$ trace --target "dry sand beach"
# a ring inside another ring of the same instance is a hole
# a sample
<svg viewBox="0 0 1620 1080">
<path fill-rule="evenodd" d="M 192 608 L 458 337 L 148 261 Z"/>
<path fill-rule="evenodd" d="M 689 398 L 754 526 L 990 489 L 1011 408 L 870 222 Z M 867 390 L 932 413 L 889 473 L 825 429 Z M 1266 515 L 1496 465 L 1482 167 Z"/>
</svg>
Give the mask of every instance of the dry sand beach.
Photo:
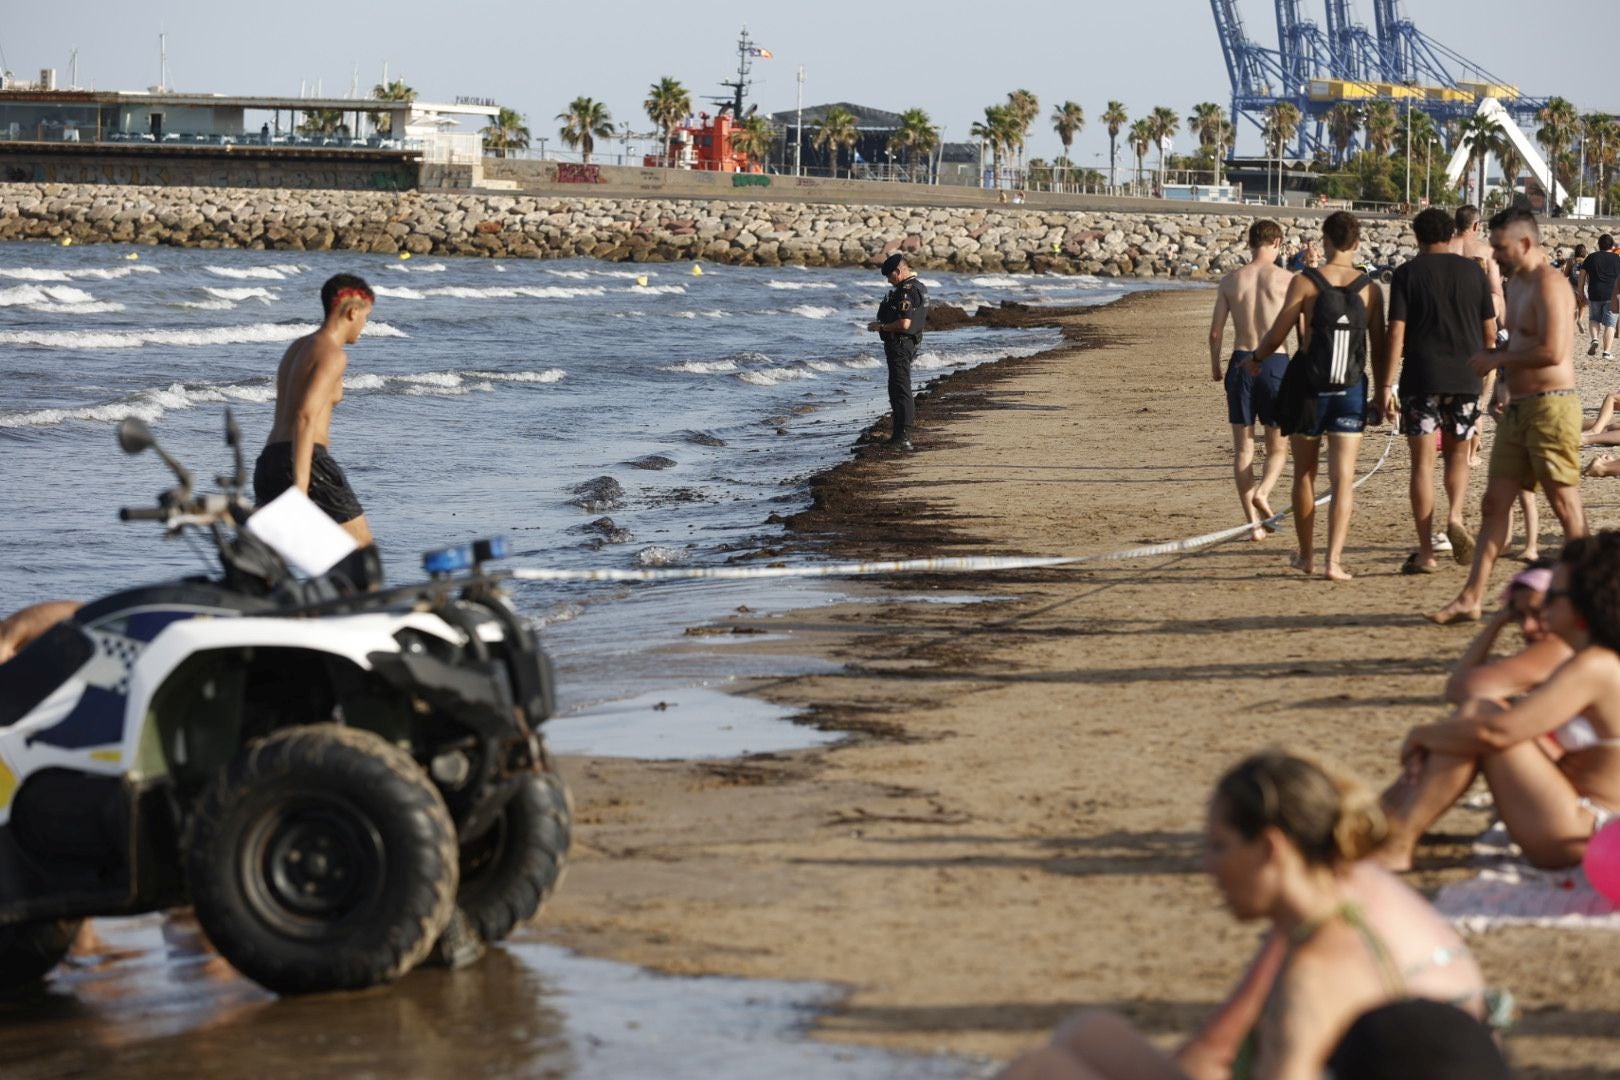
<svg viewBox="0 0 1620 1080">
<path fill-rule="evenodd" d="M 1319 753 L 1380 784 L 1392 776 L 1399 739 L 1410 724 L 1438 716 L 1443 676 L 1474 630 L 1431 626 L 1421 616 L 1452 598 L 1465 570 L 1408 578 L 1397 572 L 1412 543 L 1403 444 L 1360 492 L 1346 563 L 1357 580 L 1335 585 L 1288 570 L 1292 526 L 1261 543 L 1237 541 L 1192 554 L 1010 574 L 903 580 L 861 587 L 887 600 L 821 608 L 768 621 L 792 640 L 757 646 L 825 654 L 847 665 L 841 672 L 779 681 L 756 692 L 805 710 L 808 722 L 856 733 L 837 747 L 708 764 L 567 759 L 580 810 L 575 862 L 545 925 L 552 941 L 663 970 L 833 981 L 851 988 L 844 1005 L 820 1021 L 820 1038 L 1002 1059 L 1036 1043 L 1076 1005 L 1116 1006 L 1168 1041 L 1192 1028 L 1223 995 L 1257 941 L 1257 929 L 1233 924 L 1198 868 L 1203 799 L 1221 770 L 1246 752 L 1275 743 Z M 794 521 L 797 536 L 844 556 L 1097 553 L 1204 533 L 1238 522 L 1221 388 L 1209 381 L 1204 339 L 1212 291 L 1180 290 L 1135 296 L 1096 312 L 1065 317 L 1071 346 L 951 376 L 923 401 L 915 455 L 859 457 L 819 480 L 817 507 Z M 1516 992 L 1524 1013 L 1508 1045 L 1526 1077 L 1620 1076 L 1620 943 L 1607 934 L 1519 929 L 1473 939 L 1488 978 Z M 1481 811 L 1456 811 L 1440 824 L 1447 842 L 1420 850 L 1420 887 L 1461 876 L 1467 839 L 1487 822 Z M 1585 481 L 1593 525 L 1620 526 L 1620 480 Z M 1612 388 L 1613 372 L 1579 361 L 1587 407 Z M 980 605 L 910 601 L 935 589 L 999 597 Z M 1381 430 L 1364 441 L 1361 473 L 1376 461 L 1388 438 Z M 1546 549 L 1556 550 L 1556 520 L 1544 508 Z M 1468 516 L 1477 522 L 1478 474 Z"/>
</svg>

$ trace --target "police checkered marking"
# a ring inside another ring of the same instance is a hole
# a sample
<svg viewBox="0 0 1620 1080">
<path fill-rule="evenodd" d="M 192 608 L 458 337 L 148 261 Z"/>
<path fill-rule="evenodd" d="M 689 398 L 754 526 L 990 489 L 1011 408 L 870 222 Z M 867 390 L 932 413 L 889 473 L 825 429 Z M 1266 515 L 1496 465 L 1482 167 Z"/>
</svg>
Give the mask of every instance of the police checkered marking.
<svg viewBox="0 0 1620 1080">
<path fill-rule="evenodd" d="M 127 695 L 130 678 L 130 671 L 147 647 L 145 643 L 124 635 L 98 629 L 87 631 L 96 645 L 96 653 L 81 676 L 87 684 L 105 689 L 120 695 Z"/>
</svg>

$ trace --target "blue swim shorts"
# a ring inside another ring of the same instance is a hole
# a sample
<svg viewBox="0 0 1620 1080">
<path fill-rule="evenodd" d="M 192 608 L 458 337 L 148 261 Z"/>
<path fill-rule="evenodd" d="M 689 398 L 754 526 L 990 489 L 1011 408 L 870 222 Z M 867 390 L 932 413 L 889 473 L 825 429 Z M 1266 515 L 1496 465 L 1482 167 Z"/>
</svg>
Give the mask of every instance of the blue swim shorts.
<svg viewBox="0 0 1620 1080">
<path fill-rule="evenodd" d="M 1286 353 L 1275 354 L 1263 362 L 1259 376 L 1249 376 L 1244 369 L 1245 362 L 1253 356 L 1253 352 L 1240 350 L 1233 353 L 1224 380 L 1227 399 L 1229 424 L 1250 427 L 1257 421 L 1267 427 L 1278 426 L 1277 405 L 1283 373 L 1290 359 Z"/>
<path fill-rule="evenodd" d="M 1314 417 L 1309 429 L 1296 432 L 1300 436 L 1310 438 L 1336 434 L 1361 434 L 1366 427 L 1367 381 L 1364 376 L 1361 381 L 1343 390 L 1318 394 L 1315 399 Z"/>
<path fill-rule="evenodd" d="M 1616 312 L 1607 300 L 1590 300 L 1589 305 L 1589 315 L 1592 325 L 1597 326 L 1616 327 L 1620 322 L 1620 313 Z"/>
</svg>

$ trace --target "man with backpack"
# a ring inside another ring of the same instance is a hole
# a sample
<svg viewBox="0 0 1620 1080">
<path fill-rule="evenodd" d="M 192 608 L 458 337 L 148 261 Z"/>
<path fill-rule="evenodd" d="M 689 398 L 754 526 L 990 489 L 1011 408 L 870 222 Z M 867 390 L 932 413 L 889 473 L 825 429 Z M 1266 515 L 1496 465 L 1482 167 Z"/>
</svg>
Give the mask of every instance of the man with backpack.
<svg viewBox="0 0 1620 1080">
<path fill-rule="evenodd" d="M 1582 408 L 1575 386 L 1572 316 L 1565 279 L 1549 263 L 1533 213 L 1512 207 L 1492 217 L 1489 232 L 1494 258 L 1510 276 L 1506 300 L 1507 345 L 1475 353 L 1468 365 L 1480 377 L 1499 367 L 1508 392 L 1508 402 L 1496 429 L 1471 573 L 1457 599 L 1428 618 L 1441 625 L 1479 620 L 1490 572 L 1508 537 L 1512 504 L 1521 491 L 1540 487 L 1563 526 L 1566 540 L 1586 535 L 1587 529 L 1579 487 Z"/>
<path fill-rule="evenodd" d="M 1324 264 L 1301 272 L 1290 285 L 1281 311 L 1255 352 L 1255 357 L 1266 357 L 1279 349 L 1303 318 L 1306 328 L 1302 349 L 1290 363 L 1280 391 L 1279 422 L 1283 432 L 1290 435 L 1294 464 L 1293 507 L 1298 549 L 1292 565 L 1307 575 L 1315 573 L 1313 540 L 1316 480 L 1322 436 L 1328 438 L 1328 464 L 1332 491 L 1328 519 L 1328 537 L 1324 576 L 1332 581 L 1348 581 L 1352 576 L 1343 568 L 1342 557 L 1353 507 L 1353 485 L 1359 448 L 1368 415 L 1367 363 L 1369 340 L 1374 356 L 1384 353 L 1385 324 L 1383 293 L 1354 263 L 1361 229 L 1354 215 L 1339 210 L 1323 221 Z M 1259 363 L 1250 359 L 1251 371 L 1258 373 Z"/>
<path fill-rule="evenodd" d="M 1463 523 L 1463 506 L 1469 477 L 1471 441 L 1480 421 L 1480 403 L 1487 384 L 1467 366 L 1470 356 L 1495 344 L 1496 311 L 1486 274 L 1469 258 L 1450 251 L 1454 222 L 1449 213 L 1433 207 L 1418 214 L 1412 223 L 1420 254 L 1394 271 L 1390 289 L 1387 348 L 1378 358 L 1375 401 L 1386 418 L 1398 417 L 1408 443 L 1410 460 L 1410 498 L 1419 545 L 1402 566 L 1402 574 L 1432 573 L 1437 569 L 1433 532 L 1435 437 L 1440 437 L 1448 511 L 1443 531 L 1457 563 L 1467 566 L 1472 560 L 1474 542 Z M 1398 396 L 1393 376 L 1400 370 Z"/>
</svg>

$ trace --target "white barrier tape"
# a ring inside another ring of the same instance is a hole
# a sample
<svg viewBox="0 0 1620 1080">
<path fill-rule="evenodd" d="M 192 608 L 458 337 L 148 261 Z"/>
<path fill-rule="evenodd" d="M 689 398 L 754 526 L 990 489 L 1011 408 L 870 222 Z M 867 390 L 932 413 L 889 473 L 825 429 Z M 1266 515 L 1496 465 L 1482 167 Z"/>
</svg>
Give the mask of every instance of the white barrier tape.
<svg viewBox="0 0 1620 1080">
<path fill-rule="evenodd" d="M 514 568 L 504 572 L 514 579 L 534 581 L 599 581 L 616 582 L 693 580 L 732 580 L 799 577 L 848 576 L 928 572 L 943 573 L 1041 568 L 1089 562 L 1127 560 L 1185 553 L 1222 543 L 1250 532 L 1253 527 L 1248 523 L 1195 537 L 1147 545 L 1104 554 L 1036 557 L 986 556 L 941 557 L 888 561 L 796 566 L 653 568 L 578 570 L 531 568 Z M 1392 432 L 1376 464 L 1351 486 L 1357 489 L 1382 468 L 1396 439 Z M 1274 526 L 1293 512 L 1283 509 L 1264 522 Z M 1331 492 L 1316 499 L 1315 505 L 1321 506 L 1331 500 Z"/>
</svg>

